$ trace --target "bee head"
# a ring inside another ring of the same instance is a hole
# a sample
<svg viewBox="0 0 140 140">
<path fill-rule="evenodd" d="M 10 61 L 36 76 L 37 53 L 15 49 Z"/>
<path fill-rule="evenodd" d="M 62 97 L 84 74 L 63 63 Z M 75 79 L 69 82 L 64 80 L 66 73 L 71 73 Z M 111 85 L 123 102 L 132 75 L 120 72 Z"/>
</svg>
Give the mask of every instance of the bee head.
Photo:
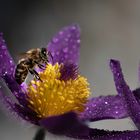
<svg viewBox="0 0 140 140">
<path fill-rule="evenodd" d="M 47 57 L 47 52 L 46 48 L 41 48 L 41 56 L 43 57 Z"/>
<path fill-rule="evenodd" d="M 53 58 L 50 52 L 46 50 L 48 49 L 44 48 L 41 48 L 41 54 L 40 52 L 42 59 L 46 62 L 44 63 L 48 63 L 48 57 L 51 57 L 52 61 L 53 59 Z"/>
<path fill-rule="evenodd" d="M 47 52 L 46 48 L 41 48 L 40 55 L 43 60 L 48 62 L 48 50 Z"/>
</svg>

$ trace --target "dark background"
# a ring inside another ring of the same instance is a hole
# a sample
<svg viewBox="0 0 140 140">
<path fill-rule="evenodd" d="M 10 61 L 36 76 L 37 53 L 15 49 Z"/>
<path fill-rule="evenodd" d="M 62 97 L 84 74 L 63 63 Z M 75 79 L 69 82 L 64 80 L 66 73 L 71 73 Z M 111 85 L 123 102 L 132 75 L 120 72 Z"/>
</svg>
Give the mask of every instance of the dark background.
<svg viewBox="0 0 140 140">
<path fill-rule="evenodd" d="M 77 22 L 81 26 L 82 35 L 80 64 L 80 72 L 88 78 L 93 96 L 116 94 L 115 88 L 110 70 L 109 71 L 108 63 L 110 58 L 115 58 L 121 60 L 126 79 L 131 87 L 133 89 L 139 85 L 137 70 L 140 57 L 140 1 L 136 0 L 119 0 L 115 1 L 111 0 L 27 0 L 0 0 L 0 31 L 4 33 L 4 37 L 10 52 L 16 62 L 17 62 L 19 53 L 24 52 L 31 48 L 46 46 L 53 35 L 63 27 Z M 24 122 L 11 119 L 13 114 L 6 114 L 1 108 L 0 117 L 0 140 L 31 140 L 35 132 L 36 128 Z M 129 129 L 133 129 L 134 127 L 128 118 L 124 120 L 114 121 L 103 121 L 91 124 L 91 126 L 100 128 L 120 130 Z M 58 139 L 56 138 L 50 138 L 51 136 L 47 133 L 47 140 Z"/>
</svg>

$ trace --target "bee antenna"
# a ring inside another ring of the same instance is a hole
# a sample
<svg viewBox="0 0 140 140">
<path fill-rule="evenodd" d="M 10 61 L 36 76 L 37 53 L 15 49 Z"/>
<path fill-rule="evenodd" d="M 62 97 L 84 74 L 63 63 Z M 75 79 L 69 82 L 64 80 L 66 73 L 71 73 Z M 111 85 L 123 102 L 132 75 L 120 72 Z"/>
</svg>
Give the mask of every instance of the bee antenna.
<svg viewBox="0 0 140 140">
<path fill-rule="evenodd" d="M 52 60 L 52 64 L 53 62 L 53 57 L 50 51 L 48 51 L 48 54 L 51 58 Z"/>
</svg>

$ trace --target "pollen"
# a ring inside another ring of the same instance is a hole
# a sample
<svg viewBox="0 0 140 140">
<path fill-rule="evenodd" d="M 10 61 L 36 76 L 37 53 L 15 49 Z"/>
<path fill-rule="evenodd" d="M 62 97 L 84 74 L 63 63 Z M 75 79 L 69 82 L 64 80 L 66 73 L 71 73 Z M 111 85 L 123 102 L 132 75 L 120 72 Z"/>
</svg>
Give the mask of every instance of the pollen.
<svg viewBox="0 0 140 140">
<path fill-rule="evenodd" d="M 90 93 L 90 89 L 88 88 L 89 84 L 87 81 L 87 79 L 79 75 L 74 79 L 70 79 L 66 81 L 65 81 L 60 78 L 62 74 L 61 69 L 62 65 L 61 65 L 57 63 L 55 65 L 49 64 L 47 65 L 45 70 L 44 71 L 39 73 L 41 80 L 42 81 L 38 81 L 35 79 L 30 82 L 28 86 L 28 90 L 27 94 L 29 103 L 29 107 L 33 110 L 38 114 L 38 117 L 42 118 L 51 116 L 60 115 L 70 111 L 74 111 L 78 113 L 82 112 L 85 108 L 85 104 Z"/>
</svg>

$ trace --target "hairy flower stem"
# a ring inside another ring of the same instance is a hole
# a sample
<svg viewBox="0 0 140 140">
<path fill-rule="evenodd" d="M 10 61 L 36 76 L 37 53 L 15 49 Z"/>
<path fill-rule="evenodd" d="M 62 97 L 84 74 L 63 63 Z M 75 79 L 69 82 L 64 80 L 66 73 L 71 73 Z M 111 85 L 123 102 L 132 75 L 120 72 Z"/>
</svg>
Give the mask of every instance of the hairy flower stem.
<svg viewBox="0 0 140 140">
<path fill-rule="evenodd" d="M 42 128 L 41 128 L 38 130 L 37 131 L 33 140 L 45 140 L 45 130 Z"/>
</svg>

